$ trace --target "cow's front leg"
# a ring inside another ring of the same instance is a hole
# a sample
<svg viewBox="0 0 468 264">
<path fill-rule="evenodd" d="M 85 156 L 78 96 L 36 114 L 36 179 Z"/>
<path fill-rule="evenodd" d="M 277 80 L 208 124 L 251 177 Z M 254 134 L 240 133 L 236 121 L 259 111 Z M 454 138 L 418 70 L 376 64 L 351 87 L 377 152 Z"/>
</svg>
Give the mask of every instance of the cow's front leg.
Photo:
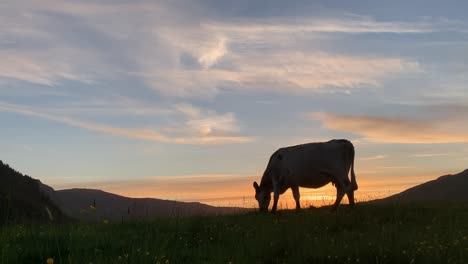
<svg viewBox="0 0 468 264">
<path fill-rule="evenodd" d="M 274 192 L 274 201 L 273 206 L 271 212 L 271 213 L 275 213 L 277 209 L 277 205 L 279 198 L 279 190 L 275 189 Z"/>
<path fill-rule="evenodd" d="M 301 209 L 300 204 L 300 198 L 299 187 L 297 186 L 293 187 L 291 187 L 294 199 L 295 199 L 296 205 L 296 210 L 300 210 Z"/>
</svg>

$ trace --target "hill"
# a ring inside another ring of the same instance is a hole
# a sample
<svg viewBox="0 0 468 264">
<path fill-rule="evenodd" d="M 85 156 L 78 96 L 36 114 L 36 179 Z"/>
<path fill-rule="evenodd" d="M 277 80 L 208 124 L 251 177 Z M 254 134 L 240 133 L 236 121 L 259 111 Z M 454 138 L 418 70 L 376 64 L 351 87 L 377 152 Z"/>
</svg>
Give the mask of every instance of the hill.
<svg viewBox="0 0 468 264">
<path fill-rule="evenodd" d="M 51 197 L 67 215 L 80 220 L 94 220 L 101 221 L 105 219 L 114 221 L 143 219 L 147 219 L 163 217 L 205 215 L 217 215 L 244 212 L 248 209 L 225 207 L 217 207 L 195 202 L 182 202 L 158 199 L 150 198 L 131 198 L 93 189 L 68 189 L 66 190 L 59 190 L 52 193 Z"/>
<path fill-rule="evenodd" d="M 454 175 L 445 175 L 433 180 L 408 189 L 400 193 L 381 199 L 371 201 L 371 203 L 406 203 L 411 202 L 422 203 L 437 202 L 448 203 L 446 202 L 455 203 L 468 203 L 468 168 L 462 172 Z"/>
<path fill-rule="evenodd" d="M 71 189 L 55 191 L 52 187 L 42 183 L 38 180 L 22 174 L 0 161 L 0 222 L 43 222 L 49 220 L 48 209 L 55 220 L 63 220 L 68 216 L 79 220 L 96 221 L 110 220 L 112 221 L 148 219 L 164 217 L 180 216 L 213 215 L 230 214 L 244 212 L 250 209 L 226 207 L 216 207 L 194 202 L 182 202 L 150 198 L 131 198 L 93 189 Z"/>
<path fill-rule="evenodd" d="M 51 258 L 57 263 L 261 263 L 380 263 L 384 264 L 393 263 L 441 263 L 467 263 L 468 255 L 468 206 L 464 205 L 380 205 L 362 204 L 351 210 L 339 210 L 333 213 L 327 208 L 316 208 L 304 209 L 299 212 L 292 210 L 279 211 L 276 215 L 252 213 L 223 216 L 191 217 L 164 219 L 156 219 L 152 221 L 93 223 L 84 222 L 67 224 L 56 227 L 47 225 L 42 228 L 34 225 L 20 226 L 10 226 L 4 229 L 0 238 L 0 245 L 9 245 L 2 248 L 3 263 L 46 263 L 46 259 Z"/>
<path fill-rule="evenodd" d="M 42 191 L 41 187 L 42 183 L 38 180 L 22 174 L 0 161 L 0 222 L 5 223 L 39 222 L 45 222 L 53 219 L 56 221 L 60 221 L 65 219 L 65 217 L 59 208 L 51 201 L 46 193 Z"/>
</svg>

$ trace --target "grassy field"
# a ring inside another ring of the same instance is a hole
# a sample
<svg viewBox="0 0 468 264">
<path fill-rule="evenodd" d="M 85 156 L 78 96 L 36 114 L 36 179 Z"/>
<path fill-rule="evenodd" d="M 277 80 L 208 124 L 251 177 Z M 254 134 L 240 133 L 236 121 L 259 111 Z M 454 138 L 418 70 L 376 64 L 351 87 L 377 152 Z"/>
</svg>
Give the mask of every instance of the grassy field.
<svg viewBox="0 0 468 264">
<path fill-rule="evenodd" d="M 253 263 L 468 263 L 468 206 L 391 206 L 359 205 L 352 211 L 343 206 L 335 214 L 324 208 L 314 209 L 304 209 L 298 213 L 294 211 L 281 211 L 275 215 L 251 213 L 243 215 L 162 219 L 144 222 L 91 224 L 87 223 L 79 223 L 60 225 L 3 226 L 0 235 L 0 263 L 47 263 L 47 259 L 53 258 L 54 263 Z"/>
</svg>

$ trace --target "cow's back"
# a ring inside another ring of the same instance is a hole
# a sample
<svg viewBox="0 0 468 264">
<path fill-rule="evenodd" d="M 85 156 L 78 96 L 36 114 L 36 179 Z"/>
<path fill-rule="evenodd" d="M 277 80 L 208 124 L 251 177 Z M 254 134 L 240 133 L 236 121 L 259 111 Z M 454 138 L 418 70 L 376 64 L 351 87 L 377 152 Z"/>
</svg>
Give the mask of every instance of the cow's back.
<svg viewBox="0 0 468 264">
<path fill-rule="evenodd" d="M 310 143 L 278 149 L 272 156 L 270 162 L 275 167 L 288 170 L 288 174 L 285 180 L 291 185 L 297 185 L 305 187 L 320 187 L 330 182 L 330 175 L 347 173 L 349 167 L 347 163 L 347 153 L 350 142 L 346 140 L 332 140 L 327 142 Z"/>
</svg>

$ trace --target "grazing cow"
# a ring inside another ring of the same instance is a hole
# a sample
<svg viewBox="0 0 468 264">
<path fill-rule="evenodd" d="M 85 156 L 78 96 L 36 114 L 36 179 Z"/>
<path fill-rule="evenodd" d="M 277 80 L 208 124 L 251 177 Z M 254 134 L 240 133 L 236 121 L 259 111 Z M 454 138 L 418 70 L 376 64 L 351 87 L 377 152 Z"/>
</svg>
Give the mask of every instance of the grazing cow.
<svg viewBox="0 0 468 264">
<path fill-rule="evenodd" d="M 259 204 L 260 211 L 267 211 L 271 198 L 271 192 L 274 192 L 274 200 L 272 212 L 276 212 L 279 195 L 283 193 L 291 187 L 296 204 L 296 209 L 300 209 L 299 195 L 299 187 L 314 188 L 319 188 L 331 182 L 336 187 L 337 191 L 336 200 L 332 208 L 336 210 L 344 195 L 347 194 L 350 206 L 354 206 L 354 191 L 358 189 L 354 171 L 354 159 L 355 153 L 353 144 L 349 141 L 344 139 L 332 140 L 327 142 L 311 143 L 282 148 L 273 153 L 262 177 L 260 185 L 256 182 L 252 183 L 255 189 L 255 197 Z M 348 179 L 348 173 L 351 169 L 351 180 Z"/>
</svg>

